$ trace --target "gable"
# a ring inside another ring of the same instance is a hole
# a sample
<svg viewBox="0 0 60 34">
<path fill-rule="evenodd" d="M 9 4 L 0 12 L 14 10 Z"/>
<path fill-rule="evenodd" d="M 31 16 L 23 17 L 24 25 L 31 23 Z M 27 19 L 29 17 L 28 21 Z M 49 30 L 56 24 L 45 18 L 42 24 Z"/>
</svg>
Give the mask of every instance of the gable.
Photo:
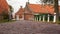
<svg viewBox="0 0 60 34">
<path fill-rule="evenodd" d="M 32 13 L 32 11 L 28 5 L 25 5 L 27 6 L 23 9 L 25 10 L 24 13 Z"/>
<path fill-rule="evenodd" d="M 7 2 L 5 1 L 7 0 L 0 0 L 0 14 L 3 10 L 4 11 L 8 12 L 9 7 Z"/>
<path fill-rule="evenodd" d="M 16 13 L 16 15 L 23 14 L 24 12 L 24 8 L 20 8 Z"/>
</svg>

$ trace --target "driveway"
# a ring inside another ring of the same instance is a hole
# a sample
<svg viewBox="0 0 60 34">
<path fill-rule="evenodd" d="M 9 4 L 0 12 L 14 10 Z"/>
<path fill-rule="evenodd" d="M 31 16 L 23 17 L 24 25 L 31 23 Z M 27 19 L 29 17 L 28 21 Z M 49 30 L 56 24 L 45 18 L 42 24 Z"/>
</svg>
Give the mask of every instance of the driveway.
<svg viewBox="0 0 60 34">
<path fill-rule="evenodd" d="M 36 22 L 32 21 L 20 20 L 22 21 L 18 21 L 10 23 L 1 23 L 0 26 L 0 34 L 60 34 L 60 25 L 54 24 L 45 23 L 41 22 Z"/>
</svg>

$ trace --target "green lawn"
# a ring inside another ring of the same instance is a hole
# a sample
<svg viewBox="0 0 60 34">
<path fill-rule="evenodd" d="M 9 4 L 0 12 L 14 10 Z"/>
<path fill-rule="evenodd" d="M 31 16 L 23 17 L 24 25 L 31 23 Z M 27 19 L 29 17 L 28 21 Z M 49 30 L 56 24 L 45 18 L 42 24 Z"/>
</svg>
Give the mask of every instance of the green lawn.
<svg viewBox="0 0 60 34">
<path fill-rule="evenodd" d="M 6 18 L 5 20 L 0 20 L 0 23 L 12 22 L 16 21 L 14 20 L 9 20 L 9 22 Z"/>
<path fill-rule="evenodd" d="M 57 21 L 58 24 L 60 24 L 60 21 Z"/>
</svg>

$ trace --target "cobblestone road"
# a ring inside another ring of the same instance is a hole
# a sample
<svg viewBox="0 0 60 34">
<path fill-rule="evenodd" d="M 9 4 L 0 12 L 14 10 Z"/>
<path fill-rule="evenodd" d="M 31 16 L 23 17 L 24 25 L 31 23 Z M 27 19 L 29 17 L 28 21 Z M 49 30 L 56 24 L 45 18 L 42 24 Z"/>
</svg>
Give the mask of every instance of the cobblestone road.
<svg viewBox="0 0 60 34">
<path fill-rule="evenodd" d="M 0 34 L 60 34 L 60 25 L 54 24 L 50 24 L 41 22 L 37 22 L 27 21 L 15 21 L 17 22 L 7 23 L 1 23 L 0 26 Z"/>
</svg>

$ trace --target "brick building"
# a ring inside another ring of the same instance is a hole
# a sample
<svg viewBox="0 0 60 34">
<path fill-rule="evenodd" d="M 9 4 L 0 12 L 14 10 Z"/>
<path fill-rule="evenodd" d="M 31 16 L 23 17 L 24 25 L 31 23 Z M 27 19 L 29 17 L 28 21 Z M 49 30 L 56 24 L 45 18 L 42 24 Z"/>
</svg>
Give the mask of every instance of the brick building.
<svg viewBox="0 0 60 34">
<path fill-rule="evenodd" d="M 7 2 L 5 1 L 7 0 L 0 0 L 0 19 L 4 19 L 3 18 L 2 14 L 6 13 L 7 15 L 9 11 L 9 6 Z"/>
<path fill-rule="evenodd" d="M 46 4 L 48 5 L 36 4 L 31 4 L 28 2 L 27 1 L 25 8 L 21 8 L 25 10 L 23 12 L 21 9 L 20 7 L 18 14 L 17 12 L 17 15 L 24 18 L 24 20 L 34 20 L 39 21 L 43 20 L 41 21 L 47 20 L 49 22 L 50 19 L 51 21 L 51 17 L 50 16 L 52 16 L 52 18 L 54 18 L 54 12 L 55 14 L 54 10 L 54 6 L 52 5 Z M 59 6 L 59 10 L 60 12 L 60 8 Z M 23 13 L 23 16 L 20 16 L 22 15 Z M 19 15 L 20 13 L 21 15 Z M 53 20 L 53 19 L 52 19 L 52 20 Z"/>
<path fill-rule="evenodd" d="M 15 18 L 17 18 L 18 16 L 19 15 L 19 19 L 23 19 L 24 21 L 24 7 L 23 9 L 21 5 L 20 8 L 18 11 L 18 12 L 15 13 Z M 17 17 L 16 17 L 16 16 L 17 16 Z"/>
</svg>

